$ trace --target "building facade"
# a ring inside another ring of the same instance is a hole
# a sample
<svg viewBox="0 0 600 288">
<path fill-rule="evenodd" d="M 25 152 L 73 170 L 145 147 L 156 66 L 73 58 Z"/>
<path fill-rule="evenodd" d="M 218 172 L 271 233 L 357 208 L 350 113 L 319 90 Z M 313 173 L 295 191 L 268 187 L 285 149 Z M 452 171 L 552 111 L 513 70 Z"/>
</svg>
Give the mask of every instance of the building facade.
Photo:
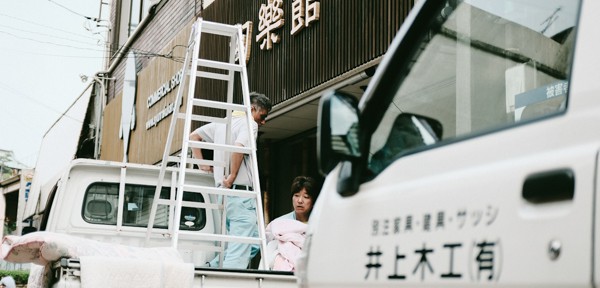
<svg viewBox="0 0 600 288">
<path fill-rule="evenodd" d="M 13 152 L 0 149 L 0 218 L 3 225 L 2 235 L 21 235 L 23 231 L 28 232 L 28 224 L 23 222 L 23 210 L 30 191 L 33 175 L 33 170 L 16 160 Z"/>
<path fill-rule="evenodd" d="M 250 90 L 266 94 L 275 105 L 265 124 L 259 131 L 258 148 L 260 177 L 268 220 L 292 210 L 290 190 L 291 180 L 298 175 L 308 175 L 323 180 L 318 171 L 316 155 L 316 134 L 318 101 L 323 92 L 332 89 L 340 89 L 357 97 L 361 96 L 382 57 L 405 18 L 414 4 L 414 0 L 265 0 L 251 1 L 229 0 L 201 1 L 157 1 L 129 0 L 111 2 L 109 60 L 106 70 L 98 73 L 96 77 L 102 87 L 103 101 L 92 101 L 101 107 L 101 117 L 89 117 L 100 128 L 96 140 L 96 157 L 106 160 L 151 164 L 156 164 L 161 161 L 172 113 L 178 107 L 173 107 L 176 91 L 183 84 L 182 64 L 192 25 L 196 18 L 228 24 L 242 24 L 246 35 L 247 67 Z M 219 38 L 202 38 L 201 52 L 218 58 L 227 56 L 228 47 Z M 194 97 L 211 99 L 226 87 L 216 84 L 199 82 Z M 172 153 L 176 153 L 182 137 L 181 132 L 174 137 Z M 240 91 L 236 91 L 235 98 L 241 100 Z"/>
</svg>

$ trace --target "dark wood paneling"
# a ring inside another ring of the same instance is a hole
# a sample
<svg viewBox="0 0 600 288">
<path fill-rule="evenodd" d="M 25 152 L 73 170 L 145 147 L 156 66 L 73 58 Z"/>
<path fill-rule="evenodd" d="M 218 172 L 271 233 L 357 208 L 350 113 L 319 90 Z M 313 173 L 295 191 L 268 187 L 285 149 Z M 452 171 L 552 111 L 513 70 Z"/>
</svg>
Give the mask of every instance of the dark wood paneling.
<svg viewBox="0 0 600 288">
<path fill-rule="evenodd" d="M 320 0 L 321 10 L 320 19 L 293 36 L 291 34 L 291 0 L 283 1 L 284 17 L 286 24 L 275 32 L 283 39 L 270 50 L 261 50 L 255 38 L 258 33 L 258 16 L 260 5 L 268 1 L 217 0 L 199 14 L 207 20 L 231 24 L 253 21 L 253 38 L 250 61 L 248 67 L 250 89 L 264 93 L 271 98 L 274 104 L 280 103 L 323 83 L 384 54 L 404 19 L 414 4 L 414 0 Z M 158 11 L 139 38 L 132 46 L 132 50 L 138 54 L 137 65 L 140 71 L 154 57 L 162 57 L 160 53 L 179 31 L 189 24 L 199 11 L 199 0 L 167 1 Z M 112 75 L 116 80 L 109 83 L 109 101 L 121 91 L 125 61 L 122 61 Z M 219 44 L 213 43 L 209 49 L 214 53 L 225 55 L 227 49 L 223 49 Z M 216 95 L 217 84 L 210 84 L 206 95 Z M 184 49 L 179 46 L 172 49 Z"/>
<path fill-rule="evenodd" d="M 377 0 L 373 1 L 357 0 L 334 0 L 320 1 L 321 7 L 320 19 L 295 35 L 291 35 L 292 0 L 286 0 L 283 5 L 285 25 L 275 32 L 282 38 L 280 43 L 274 44 L 273 50 L 261 50 L 259 43 L 253 41 L 248 71 L 250 89 L 264 93 L 271 98 L 274 104 L 280 103 L 359 66 L 384 54 L 410 9 L 414 4 L 414 0 Z M 203 19 L 231 24 L 253 21 L 253 39 L 258 35 L 258 15 L 260 7 L 265 1 L 218 0 L 202 12 Z"/>
</svg>

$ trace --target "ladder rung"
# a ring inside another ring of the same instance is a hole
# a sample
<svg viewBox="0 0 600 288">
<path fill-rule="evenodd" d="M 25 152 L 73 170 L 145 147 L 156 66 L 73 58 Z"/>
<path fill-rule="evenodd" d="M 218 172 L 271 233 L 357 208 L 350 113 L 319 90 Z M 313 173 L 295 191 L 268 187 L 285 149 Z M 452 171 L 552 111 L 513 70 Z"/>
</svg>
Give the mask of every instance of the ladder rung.
<svg viewBox="0 0 600 288">
<path fill-rule="evenodd" d="M 247 237 L 227 235 L 222 235 L 210 234 L 201 232 L 197 232 L 184 230 L 180 230 L 179 233 L 182 235 L 186 235 L 195 236 L 195 238 L 200 238 L 203 240 L 211 241 L 232 242 L 246 243 L 255 244 L 260 244 L 262 239 L 258 238 L 252 237 Z"/>
<path fill-rule="evenodd" d="M 257 192 L 253 191 L 243 190 L 239 190 L 223 188 L 211 187 L 207 186 L 191 185 L 184 185 L 183 190 L 189 192 L 198 192 L 198 193 L 202 192 L 210 194 L 213 194 L 229 196 L 235 196 L 247 198 L 257 198 Z"/>
<path fill-rule="evenodd" d="M 226 36 L 231 36 L 235 35 L 238 31 L 238 27 L 234 25 L 230 25 L 219 23 L 207 21 L 203 21 L 202 24 L 202 32 L 205 33 L 221 35 Z"/>
<path fill-rule="evenodd" d="M 213 173 L 200 170 L 196 169 L 186 168 L 184 172 L 188 174 L 186 175 L 193 174 L 202 174 L 211 175 L 212 178 Z M 179 167 L 167 167 L 166 170 L 169 171 L 177 173 L 181 172 Z M 220 164 L 224 165 L 223 162 L 215 162 L 215 164 Z M 213 165 L 216 166 L 220 166 L 218 165 Z"/>
<path fill-rule="evenodd" d="M 227 121 L 227 119 L 223 118 L 215 117 L 200 115 L 191 115 L 191 117 L 190 117 L 192 121 L 200 121 L 214 123 L 220 123 L 225 124 Z M 186 114 L 184 113 L 178 113 L 178 118 L 183 119 L 185 119 Z"/>
<path fill-rule="evenodd" d="M 213 79 L 217 80 L 228 81 L 230 80 L 230 76 L 227 74 L 223 74 L 210 72 L 202 71 L 198 71 L 198 77 Z"/>
<path fill-rule="evenodd" d="M 218 69 L 232 71 L 241 72 L 242 70 L 242 66 L 238 64 L 234 64 L 220 61 L 217 61 L 205 59 L 197 59 L 198 61 L 198 66 L 203 67 L 215 68 Z"/>
<path fill-rule="evenodd" d="M 182 201 L 182 207 L 200 208 L 207 209 L 223 209 L 223 206 L 219 204 L 206 203 L 202 202 L 198 202 Z M 157 203 L 160 205 L 175 205 L 175 200 L 165 199 L 159 199 Z"/>
<path fill-rule="evenodd" d="M 213 173 L 212 172 L 202 171 L 202 170 L 186 168 L 185 171 L 188 174 L 198 174 L 198 173 L 202 174 L 211 175 L 212 177 Z M 209 165 L 212 166 L 225 166 L 224 162 L 215 162 L 214 161 L 215 165 Z M 204 160 L 207 161 L 211 161 L 209 160 Z M 179 171 L 178 169 L 177 171 Z M 217 165 L 218 164 L 220 165 Z"/>
<path fill-rule="evenodd" d="M 201 99 L 194 98 L 191 103 L 195 106 L 199 106 L 213 108 L 223 109 L 227 109 L 239 111 L 246 111 L 246 107 L 244 105 L 218 101 L 209 100 Z"/>
<path fill-rule="evenodd" d="M 189 243 L 184 243 L 178 247 L 184 250 L 208 251 L 215 252 L 222 252 L 222 247 L 216 246 L 214 245 L 214 241 L 196 241 Z M 165 236 L 172 236 L 166 229 L 160 228 L 156 228 L 152 231 L 149 243 L 145 246 L 150 248 L 155 247 L 164 247 L 164 242 Z M 205 244 L 201 242 L 210 242 Z M 159 239 L 161 241 L 155 241 Z"/>
<path fill-rule="evenodd" d="M 231 152 L 247 154 L 250 154 L 252 151 L 252 149 L 247 147 L 242 146 L 230 145 L 216 144 L 207 142 L 197 141 L 188 141 L 190 147 L 195 148 L 207 149 L 211 150 Z"/>
<path fill-rule="evenodd" d="M 223 161 L 206 160 L 204 159 L 187 158 L 186 162 L 190 164 L 203 165 L 216 166 L 221 167 L 225 167 L 226 163 Z M 169 162 L 173 162 L 180 163 L 181 161 L 181 157 L 179 156 L 169 156 L 168 159 Z M 196 172 L 196 173 L 200 172 L 200 170 L 196 170 L 190 169 L 192 173 Z"/>
</svg>

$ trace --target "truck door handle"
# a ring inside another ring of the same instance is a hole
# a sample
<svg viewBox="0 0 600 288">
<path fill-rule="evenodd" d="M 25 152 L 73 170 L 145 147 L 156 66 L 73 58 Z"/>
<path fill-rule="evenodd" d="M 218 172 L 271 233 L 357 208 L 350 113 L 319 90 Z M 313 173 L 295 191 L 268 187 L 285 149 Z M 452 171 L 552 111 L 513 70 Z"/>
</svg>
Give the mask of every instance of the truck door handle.
<svg viewBox="0 0 600 288">
<path fill-rule="evenodd" d="M 539 204 L 558 201 L 572 200 L 574 196 L 575 178 L 573 171 L 570 169 L 561 169 L 538 173 L 528 176 L 523 185 L 522 196 L 527 201 L 535 204 Z"/>
</svg>

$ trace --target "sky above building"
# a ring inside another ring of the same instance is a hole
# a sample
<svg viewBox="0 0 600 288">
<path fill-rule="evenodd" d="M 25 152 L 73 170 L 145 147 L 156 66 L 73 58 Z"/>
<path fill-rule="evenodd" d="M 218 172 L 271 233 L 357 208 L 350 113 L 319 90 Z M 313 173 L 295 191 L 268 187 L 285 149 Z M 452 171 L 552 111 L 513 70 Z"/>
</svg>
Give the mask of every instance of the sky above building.
<svg viewBox="0 0 600 288">
<path fill-rule="evenodd" d="M 100 0 L 22 0 L 18 1 L 4 1 L 0 14 L 0 149 L 14 151 L 16 160 L 34 168 L 43 137 L 48 130 L 77 98 L 82 94 L 96 72 L 103 70 L 104 64 L 104 49 L 107 27 L 107 21 L 93 21 L 98 18 L 106 19 L 109 11 L 108 5 L 102 5 L 102 15 L 100 15 Z"/>
</svg>

